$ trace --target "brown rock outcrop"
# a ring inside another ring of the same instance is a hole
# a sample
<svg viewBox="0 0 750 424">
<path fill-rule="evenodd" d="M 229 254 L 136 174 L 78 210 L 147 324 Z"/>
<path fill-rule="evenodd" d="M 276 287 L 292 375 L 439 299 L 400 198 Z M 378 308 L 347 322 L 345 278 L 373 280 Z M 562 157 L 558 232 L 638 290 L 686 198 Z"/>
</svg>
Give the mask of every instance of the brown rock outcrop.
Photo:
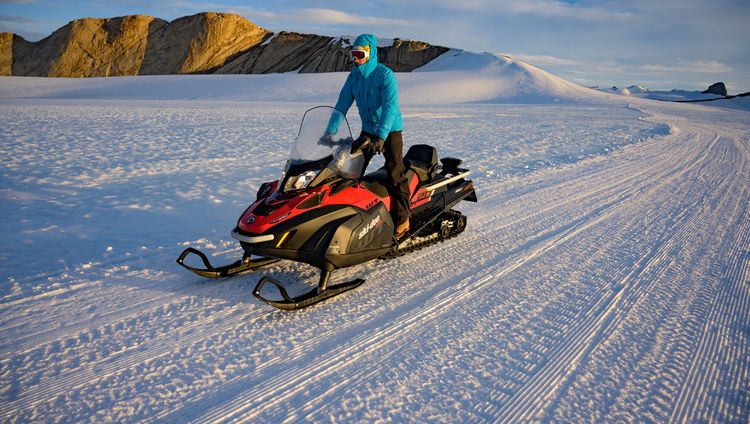
<svg viewBox="0 0 750 424">
<path fill-rule="evenodd" d="M 2 32 L 0 35 L 0 76 L 8 76 L 12 75 L 12 64 L 13 60 L 12 49 L 14 34 L 6 32 Z"/>
<path fill-rule="evenodd" d="M 74 21 L 57 30 L 50 36 L 36 43 L 22 42 L 13 42 L 13 75 L 64 77 L 83 77 L 106 76 L 137 75 L 145 52 L 149 33 L 155 28 L 165 25 L 165 21 L 146 16 L 136 15 L 109 19 L 86 18 Z"/>
<path fill-rule="evenodd" d="M 170 22 L 148 16 L 136 15 L 107 19 L 86 18 L 73 21 L 39 42 L 31 43 L 18 36 L 13 37 L 10 48 L 5 37 L 0 42 L 0 61 L 11 56 L 11 75 L 63 77 L 86 77 L 209 72 L 213 69 L 224 64 L 227 59 L 262 41 L 270 32 L 237 15 L 216 13 L 202 13 Z"/>
<path fill-rule="evenodd" d="M 227 60 L 260 43 L 272 33 L 239 16 L 232 14 L 207 12 L 196 15 L 180 18 L 160 28 L 149 37 L 148 46 L 140 74 L 175 74 L 208 73 L 225 64 Z"/>
</svg>

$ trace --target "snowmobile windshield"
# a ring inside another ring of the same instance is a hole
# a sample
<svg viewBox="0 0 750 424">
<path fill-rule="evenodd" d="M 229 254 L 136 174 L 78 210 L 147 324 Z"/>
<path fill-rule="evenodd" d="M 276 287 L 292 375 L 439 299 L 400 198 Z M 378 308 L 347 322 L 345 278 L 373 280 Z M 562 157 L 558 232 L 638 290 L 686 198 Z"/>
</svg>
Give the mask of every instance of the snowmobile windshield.
<svg viewBox="0 0 750 424">
<path fill-rule="evenodd" d="M 345 178 L 357 178 L 361 176 L 364 166 L 364 155 L 360 152 L 351 155 L 350 151 L 353 141 L 351 131 L 344 115 L 336 109 L 328 106 L 319 106 L 306 111 L 297 136 L 290 149 L 290 154 L 285 175 L 289 176 L 291 169 L 305 169 L 309 173 L 310 168 L 328 168 L 335 174 Z M 292 188 L 300 189 L 304 188 L 301 183 Z"/>
</svg>

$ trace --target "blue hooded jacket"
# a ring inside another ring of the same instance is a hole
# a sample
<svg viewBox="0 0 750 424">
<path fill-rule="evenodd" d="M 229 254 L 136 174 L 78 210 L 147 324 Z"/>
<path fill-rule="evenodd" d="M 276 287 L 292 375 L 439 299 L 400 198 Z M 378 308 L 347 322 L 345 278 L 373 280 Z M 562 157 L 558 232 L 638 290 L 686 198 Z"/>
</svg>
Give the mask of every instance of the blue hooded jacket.
<svg viewBox="0 0 750 424">
<path fill-rule="evenodd" d="M 389 68 L 378 62 L 377 53 L 377 38 L 371 34 L 362 34 L 355 39 L 354 46 L 361 46 L 368 45 L 370 49 L 370 58 L 364 65 L 353 67 L 340 93 L 335 108 L 346 114 L 355 99 L 362 123 L 362 130 L 385 140 L 391 131 L 402 131 L 402 120 L 398 100 L 398 90 L 396 77 Z M 335 133 L 340 122 L 332 122 L 329 127 L 330 133 Z"/>
</svg>

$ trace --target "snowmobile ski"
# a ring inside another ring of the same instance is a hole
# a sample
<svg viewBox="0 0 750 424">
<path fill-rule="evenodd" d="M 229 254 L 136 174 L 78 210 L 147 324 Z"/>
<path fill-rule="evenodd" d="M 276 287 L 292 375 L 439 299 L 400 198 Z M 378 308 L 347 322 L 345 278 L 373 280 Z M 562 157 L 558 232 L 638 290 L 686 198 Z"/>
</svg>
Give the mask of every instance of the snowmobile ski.
<svg viewBox="0 0 750 424">
<path fill-rule="evenodd" d="M 180 255 L 176 261 L 179 265 L 200 276 L 208 278 L 219 278 L 235 276 L 240 274 L 247 273 L 260 269 L 279 261 L 281 259 L 264 257 L 253 259 L 246 254 L 239 260 L 231 264 L 217 267 L 212 266 L 206 255 L 202 252 L 192 247 L 187 247 Z M 205 265 L 206 269 L 195 268 L 184 263 L 185 258 L 191 254 L 197 255 Z"/>
<path fill-rule="evenodd" d="M 346 282 L 328 286 L 331 271 L 322 270 L 319 283 L 317 287 L 308 292 L 295 297 L 291 297 L 283 285 L 273 277 L 267 276 L 262 277 L 256 286 L 253 292 L 255 297 L 271 306 L 284 310 L 297 310 L 305 308 L 358 287 L 364 283 L 364 279 L 357 279 Z M 273 300 L 266 298 L 261 295 L 261 289 L 268 283 L 276 286 L 283 299 L 279 300 Z"/>
</svg>

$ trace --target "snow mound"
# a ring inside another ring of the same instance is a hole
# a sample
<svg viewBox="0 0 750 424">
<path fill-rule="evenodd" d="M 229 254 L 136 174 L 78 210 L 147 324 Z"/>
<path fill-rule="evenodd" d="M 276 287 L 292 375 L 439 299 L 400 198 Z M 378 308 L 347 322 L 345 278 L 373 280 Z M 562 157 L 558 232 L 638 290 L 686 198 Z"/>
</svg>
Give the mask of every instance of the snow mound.
<svg viewBox="0 0 750 424">
<path fill-rule="evenodd" d="M 563 79 L 523 61 L 504 55 L 489 53 L 475 53 L 454 49 L 444 54 L 407 76 L 409 83 L 404 89 L 404 97 L 421 100 L 425 103 L 452 103 L 456 100 L 463 101 L 499 103 L 565 103 L 587 101 L 605 98 L 600 92 L 584 87 Z M 436 73 L 442 77 L 424 77 Z"/>
<path fill-rule="evenodd" d="M 651 91 L 650 89 L 642 87 L 643 86 L 637 85 L 631 85 L 631 86 L 627 88 L 630 93 L 646 93 Z"/>
</svg>

